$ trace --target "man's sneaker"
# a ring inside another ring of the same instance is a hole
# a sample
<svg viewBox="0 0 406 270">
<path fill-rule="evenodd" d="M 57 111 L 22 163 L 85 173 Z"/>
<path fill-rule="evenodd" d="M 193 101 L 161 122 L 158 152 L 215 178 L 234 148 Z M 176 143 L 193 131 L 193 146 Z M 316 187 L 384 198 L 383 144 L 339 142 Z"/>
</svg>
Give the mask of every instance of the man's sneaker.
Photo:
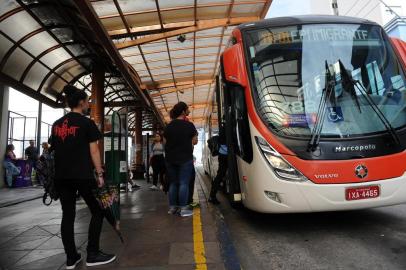
<svg viewBox="0 0 406 270">
<path fill-rule="evenodd" d="M 113 262 L 116 258 L 116 256 L 114 255 L 106 254 L 101 251 L 97 251 L 99 252 L 88 252 L 86 264 L 88 266 L 94 266 L 107 264 Z"/>
<path fill-rule="evenodd" d="M 67 259 L 66 265 L 66 269 L 76 269 L 74 268 L 78 265 L 77 264 L 81 262 L 82 258 L 80 252 L 75 258 L 71 259 Z"/>
<path fill-rule="evenodd" d="M 156 185 L 152 185 L 150 188 L 150 190 L 158 190 L 158 187 Z"/>
<path fill-rule="evenodd" d="M 168 211 L 168 215 L 169 214 L 175 215 L 178 211 L 178 208 L 173 206 L 171 206 Z"/>
<path fill-rule="evenodd" d="M 185 208 L 186 209 L 182 209 L 180 212 L 180 216 L 182 217 L 186 217 L 194 215 L 193 214 L 193 210 L 192 210 Z"/>
<path fill-rule="evenodd" d="M 211 197 L 208 199 L 208 203 L 209 202 L 215 205 L 221 204 L 220 203 L 217 199 L 216 197 Z"/>
</svg>

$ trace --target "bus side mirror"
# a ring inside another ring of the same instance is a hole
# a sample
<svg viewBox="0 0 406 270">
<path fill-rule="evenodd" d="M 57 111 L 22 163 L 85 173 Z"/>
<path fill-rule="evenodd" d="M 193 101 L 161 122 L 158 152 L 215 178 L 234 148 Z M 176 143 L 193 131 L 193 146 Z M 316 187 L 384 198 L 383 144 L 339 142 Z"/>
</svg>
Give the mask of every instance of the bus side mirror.
<svg viewBox="0 0 406 270">
<path fill-rule="evenodd" d="M 240 85 L 245 88 L 248 84 L 248 74 L 247 74 L 244 62 L 244 55 L 241 43 L 237 43 L 224 51 L 223 55 L 224 79 L 227 81 L 235 83 Z"/>
</svg>

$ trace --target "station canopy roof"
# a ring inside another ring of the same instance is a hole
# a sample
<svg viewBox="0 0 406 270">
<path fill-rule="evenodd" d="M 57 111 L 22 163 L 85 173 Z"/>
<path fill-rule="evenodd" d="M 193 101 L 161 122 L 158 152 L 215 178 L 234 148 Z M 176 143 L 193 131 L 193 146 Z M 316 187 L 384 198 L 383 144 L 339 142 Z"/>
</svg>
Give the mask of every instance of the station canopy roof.
<svg viewBox="0 0 406 270">
<path fill-rule="evenodd" d="M 61 92 L 65 84 L 73 84 L 90 92 L 92 81 L 91 71 L 97 66 L 103 65 L 106 71 L 105 82 L 105 99 L 106 105 L 119 101 L 128 104 L 133 101 L 146 107 L 144 115 L 144 128 L 150 128 L 155 116 L 169 122 L 169 110 L 179 101 L 183 101 L 191 106 L 191 120 L 198 126 L 202 125 L 209 105 L 220 55 L 226 44 L 233 28 L 239 24 L 258 20 L 264 17 L 272 0 L 73 0 L 52 1 L 48 0 L 2 0 L 0 4 L 0 80 L 52 106 L 60 106 Z M 112 107 L 105 111 L 120 110 L 120 107 Z M 134 124 L 134 115 L 130 116 L 130 124 Z"/>
</svg>

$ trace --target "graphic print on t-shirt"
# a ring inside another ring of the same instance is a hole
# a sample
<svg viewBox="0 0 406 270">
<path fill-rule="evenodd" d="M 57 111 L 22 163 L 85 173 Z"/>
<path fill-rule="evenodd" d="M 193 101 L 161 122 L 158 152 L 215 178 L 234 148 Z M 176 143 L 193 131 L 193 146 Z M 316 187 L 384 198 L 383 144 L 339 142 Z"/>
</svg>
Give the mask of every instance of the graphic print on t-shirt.
<svg viewBox="0 0 406 270">
<path fill-rule="evenodd" d="M 65 119 L 63 123 L 59 126 L 57 124 L 54 128 L 54 135 L 58 137 L 63 141 L 67 138 L 65 137 L 71 136 L 76 137 L 76 133 L 79 128 L 78 126 L 69 126 L 69 124 L 68 119 Z"/>
</svg>

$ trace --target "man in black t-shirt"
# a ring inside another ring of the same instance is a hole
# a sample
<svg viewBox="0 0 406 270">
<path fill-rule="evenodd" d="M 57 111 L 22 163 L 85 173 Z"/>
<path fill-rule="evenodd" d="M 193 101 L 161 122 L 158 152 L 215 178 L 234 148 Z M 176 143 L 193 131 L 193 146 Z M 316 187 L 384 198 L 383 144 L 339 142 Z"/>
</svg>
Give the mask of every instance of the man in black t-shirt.
<svg viewBox="0 0 406 270">
<path fill-rule="evenodd" d="M 54 152 L 55 166 L 55 181 L 56 187 L 59 193 L 63 213 L 61 227 L 61 232 L 64 248 L 67 255 L 67 269 L 74 269 L 81 260 L 81 255 L 77 252 L 74 239 L 74 223 L 75 215 L 76 195 L 77 191 L 85 201 L 89 208 L 92 215 L 89 228 L 86 266 L 92 266 L 104 264 L 114 261 L 116 257 L 113 255 L 106 254 L 100 251 L 99 242 L 102 226 L 103 218 L 103 214 L 98 202 L 95 197 L 92 190 L 96 188 L 96 184 L 100 187 L 104 185 L 103 171 L 101 164 L 101 158 L 97 142 L 102 136 L 94 122 L 88 118 L 84 116 L 89 107 L 88 98 L 85 92 L 71 86 L 64 89 L 71 112 L 67 114 L 55 122 L 52 127 L 51 143 L 51 147 Z M 94 176 L 94 169 L 96 170 L 97 176 L 97 183 Z"/>
<path fill-rule="evenodd" d="M 176 214 L 180 209 L 180 215 L 184 217 L 193 215 L 193 211 L 188 208 L 189 183 L 193 173 L 193 142 L 196 141 L 197 135 L 197 131 L 193 123 L 183 120 L 189 113 L 188 107 L 184 102 L 180 102 L 175 105 L 171 112 L 171 116 L 173 119 L 167 126 L 164 131 L 165 147 L 165 157 L 167 165 L 167 174 L 170 180 L 169 195 L 169 201 L 170 207 L 168 213 L 171 214 Z"/>
<path fill-rule="evenodd" d="M 34 140 L 30 140 L 29 142 L 30 146 L 25 149 L 25 155 L 28 161 L 33 168 L 36 169 L 36 164 L 38 160 L 39 156 L 39 152 L 37 147 L 35 147 L 35 143 Z"/>
</svg>

